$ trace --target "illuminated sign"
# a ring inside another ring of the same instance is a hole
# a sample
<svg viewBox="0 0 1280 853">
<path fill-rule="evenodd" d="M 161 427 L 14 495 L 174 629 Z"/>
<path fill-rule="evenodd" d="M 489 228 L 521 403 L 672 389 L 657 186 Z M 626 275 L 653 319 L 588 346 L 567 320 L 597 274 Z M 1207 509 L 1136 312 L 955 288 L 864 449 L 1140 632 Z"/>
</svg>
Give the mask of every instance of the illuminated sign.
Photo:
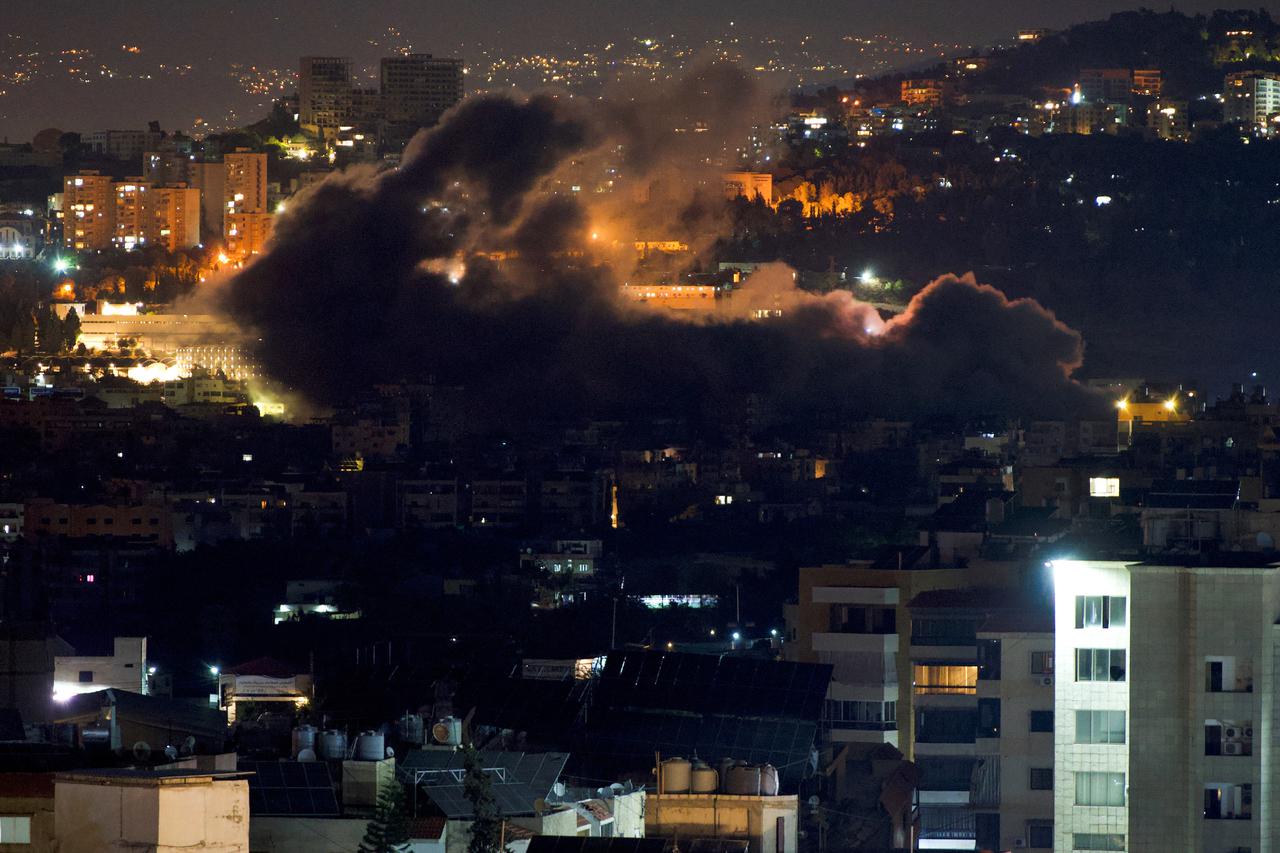
<svg viewBox="0 0 1280 853">
<path fill-rule="evenodd" d="M 1117 498 L 1120 494 L 1120 482 L 1119 478 L 1109 477 L 1095 477 L 1089 479 L 1089 492 L 1091 497 Z"/>
</svg>

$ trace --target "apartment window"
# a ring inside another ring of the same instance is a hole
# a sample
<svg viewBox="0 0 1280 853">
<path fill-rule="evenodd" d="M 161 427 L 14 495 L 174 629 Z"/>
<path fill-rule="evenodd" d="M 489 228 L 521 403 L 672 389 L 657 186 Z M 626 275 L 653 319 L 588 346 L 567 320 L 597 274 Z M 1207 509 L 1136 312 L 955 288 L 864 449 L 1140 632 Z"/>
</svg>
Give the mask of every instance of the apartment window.
<svg viewBox="0 0 1280 853">
<path fill-rule="evenodd" d="M 978 722 L 977 737 L 984 738 L 998 738 L 1000 734 L 1000 700 L 996 698 L 980 698 L 978 702 Z"/>
<path fill-rule="evenodd" d="M 916 732 L 916 740 L 920 743 L 974 743 L 977 725 L 977 710 L 973 708 L 946 708 L 929 707 L 917 709 Z"/>
<path fill-rule="evenodd" d="M 1029 731 L 1034 733 L 1039 732 L 1045 732 L 1052 733 L 1054 730 L 1054 712 L 1051 710 L 1032 710 L 1029 715 Z"/>
<path fill-rule="evenodd" d="M 825 723 L 832 729 L 876 730 L 891 731 L 896 729 L 896 702 L 827 700 Z"/>
<path fill-rule="evenodd" d="M 1204 818 L 1211 820 L 1250 820 L 1252 816 L 1252 784 L 1211 783 L 1204 786 Z"/>
<path fill-rule="evenodd" d="M 999 640 L 991 639 L 977 640 L 978 680 L 999 680 L 1001 676 L 1001 645 Z"/>
<path fill-rule="evenodd" d="M 976 694 L 978 671 L 977 665 L 923 664 L 913 664 L 913 683 L 916 694 Z"/>
<path fill-rule="evenodd" d="M 1126 623 L 1127 598 L 1122 596 L 1077 596 L 1075 600 L 1075 625 L 1077 629 L 1094 627 L 1100 628 L 1123 627 Z"/>
<path fill-rule="evenodd" d="M 94 680 L 94 671 L 79 671 L 78 676 L 79 683 L 92 683 Z"/>
<path fill-rule="evenodd" d="M 1053 823 L 1049 821 L 1031 821 L 1026 824 L 1025 840 L 1027 848 L 1036 849 L 1053 849 Z"/>
<path fill-rule="evenodd" d="M 1100 681 L 1121 682 L 1125 681 L 1125 649 L 1076 649 L 1076 681 Z"/>
<path fill-rule="evenodd" d="M 912 620 L 912 645 L 950 646 L 973 646 L 976 641 L 976 622 L 972 619 L 916 618 Z"/>
<path fill-rule="evenodd" d="M 31 816 L 0 816 L 0 844 L 31 844 Z"/>
<path fill-rule="evenodd" d="M 1253 686 L 1251 661 L 1238 661 L 1233 655 L 1223 657 L 1205 657 L 1205 691 L 1210 692 L 1252 692 Z"/>
<path fill-rule="evenodd" d="M 1032 790 L 1052 790 L 1053 786 L 1053 768 L 1030 768 L 1029 788 Z"/>
<path fill-rule="evenodd" d="M 1241 722 L 1222 720 L 1206 720 L 1204 728 L 1205 734 L 1205 755 L 1244 756 L 1251 756 L 1254 733 L 1252 721 Z"/>
<path fill-rule="evenodd" d="M 1089 772 L 1075 772 L 1075 804 L 1082 806 L 1114 806 L 1123 807 L 1125 803 L 1125 773 Z"/>
<path fill-rule="evenodd" d="M 1075 744 L 1125 744 L 1125 712 L 1105 710 L 1101 711 L 1087 710 L 1076 710 L 1075 715 L 1076 728 Z"/>
<path fill-rule="evenodd" d="M 1125 836 L 1120 833 L 1074 833 L 1072 837 L 1072 849 L 1079 851 L 1125 851 Z"/>
<path fill-rule="evenodd" d="M 1031 653 L 1030 671 L 1032 675 L 1043 676 L 1051 676 L 1054 671 L 1054 653 L 1051 651 L 1040 651 Z"/>
</svg>

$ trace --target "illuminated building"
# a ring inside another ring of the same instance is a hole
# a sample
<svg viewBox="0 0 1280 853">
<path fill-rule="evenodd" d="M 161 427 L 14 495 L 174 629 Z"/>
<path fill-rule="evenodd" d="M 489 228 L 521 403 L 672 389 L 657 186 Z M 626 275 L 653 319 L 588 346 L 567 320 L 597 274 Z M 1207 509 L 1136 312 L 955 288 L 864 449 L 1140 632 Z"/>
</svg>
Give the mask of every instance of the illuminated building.
<svg viewBox="0 0 1280 853">
<path fill-rule="evenodd" d="M 153 186 L 150 192 L 151 220 L 150 242 L 172 251 L 193 247 L 200 244 L 200 190 L 185 186 Z"/>
<path fill-rule="evenodd" d="M 462 59 L 434 57 L 429 54 L 410 54 L 383 58 L 380 67 L 382 117 L 386 123 L 385 140 L 394 147 L 401 147 L 418 129 L 436 124 L 442 114 L 462 100 L 465 91 Z"/>
<path fill-rule="evenodd" d="M 81 317 L 81 333 L 79 341 L 89 348 L 104 351 L 116 350 L 119 340 L 135 341 L 137 347 L 152 353 L 173 353 L 180 347 L 206 342 L 234 339 L 236 330 L 223 319 L 212 315 L 190 314 L 135 314 L 131 315 L 87 314 Z"/>
<path fill-rule="evenodd" d="M 212 374 L 221 374 L 229 380 L 242 381 L 257 378 L 260 372 L 258 363 L 244 347 L 236 344 L 195 344 L 176 348 L 175 361 L 180 372 L 184 375 L 189 376 L 202 371 Z"/>
<path fill-rule="evenodd" d="M 1159 100 L 1149 105 L 1147 111 L 1147 126 L 1152 134 L 1161 140 L 1186 141 L 1189 135 L 1188 104 L 1184 101 L 1171 101 Z"/>
<path fill-rule="evenodd" d="M 76 251 L 94 251 L 109 248 L 115 233 L 115 201 L 112 178 L 93 171 L 82 171 L 74 176 L 68 176 L 64 179 L 63 202 L 64 226 L 64 246 Z"/>
<path fill-rule="evenodd" d="M 933 79 L 906 79 L 901 82 L 900 89 L 900 98 L 903 103 L 914 106 L 940 106 L 944 99 L 944 85 L 942 81 Z"/>
<path fill-rule="evenodd" d="M 739 197 L 744 197 L 750 200 L 759 198 L 767 204 L 772 203 L 773 191 L 773 179 L 771 174 L 754 172 L 728 172 L 723 175 L 726 196 L 731 199 Z"/>
<path fill-rule="evenodd" d="M 351 124 L 352 90 L 351 59 L 346 57 L 303 56 L 300 61 L 299 78 L 299 123 L 305 128 L 317 132 Z"/>
<path fill-rule="evenodd" d="M 225 178 L 223 193 L 226 214 L 267 212 L 267 155 L 241 148 L 224 156 Z"/>
<path fill-rule="evenodd" d="M 238 719 L 256 719 L 259 714 L 281 708 L 284 702 L 286 710 L 295 710 L 309 704 L 313 688 L 311 676 L 270 658 L 261 658 L 230 668 L 218 673 L 219 708 L 226 711 L 228 723 L 233 723 Z"/>
<path fill-rule="evenodd" d="M 1060 560 L 1053 562 L 1056 644 L 1054 801 L 1055 850 L 1264 850 L 1274 834 L 1275 787 L 1268 769 L 1275 753 L 1273 696 L 1276 659 L 1275 626 L 1280 620 L 1280 578 L 1276 564 L 1242 558 L 1177 564 Z"/>
<path fill-rule="evenodd" d="M 243 259 L 262 252 L 270 235 L 272 224 L 272 214 L 264 212 L 228 214 L 224 218 L 224 239 L 227 253 L 230 257 Z"/>
<path fill-rule="evenodd" d="M 152 185 L 189 183 L 188 172 L 189 166 L 192 162 L 189 155 L 173 150 L 155 150 L 145 152 L 143 156 L 143 178 Z"/>
<path fill-rule="evenodd" d="M 134 177 L 113 184 L 115 206 L 113 244 L 118 248 L 129 251 L 146 245 L 149 233 L 153 231 L 152 224 L 151 197 L 149 193 L 149 187 L 141 177 Z"/>
<path fill-rule="evenodd" d="M 1091 102 L 1125 103 L 1129 101 L 1133 88 L 1133 78 L 1130 70 L 1126 68 L 1089 68 L 1080 70 L 1079 90 L 1084 101 Z"/>
<path fill-rule="evenodd" d="M 27 501 L 24 534 L 30 541 L 50 537 L 77 539 L 93 537 L 135 541 L 169 549 L 173 544 L 170 513 L 166 506 L 154 504 L 86 505 L 61 503 L 50 499 L 38 498 Z"/>
<path fill-rule="evenodd" d="M 44 220 L 35 216 L 34 212 L 24 208 L 20 210 L 0 209 L 0 260 L 11 259 L 22 259 L 35 257 L 41 245 L 44 227 Z"/>
<path fill-rule="evenodd" d="M 1019 30 L 1016 34 L 1016 40 L 1023 43 L 1039 41 L 1048 35 L 1050 30 L 1041 28 L 1027 29 Z"/>
<path fill-rule="evenodd" d="M 53 698 L 57 701 L 64 701 L 73 695 L 110 689 L 122 690 L 144 694 L 148 693 L 147 641 L 145 637 L 115 637 L 111 655 L 59 655 L 54 658 Z"/>
<path fill-rule="evenodd" d="M 652 306 L 677 310 L 714 311 L 723 292 L 722 287 L 711 285 L 626 284 L 621 289 L 624 299 Z"/>
<path fill-rule="evenodd" d="M 1163 90 L 1163 77 L 1161 69 L 1133 69 L 1132 74 L 1132 93 L 1138 95 L 1160 98 Z"/>
<path fill-rule="evenodd" d="M 1251 128 L 1267 127 L 1273 116 L 1280 114 L 1280 73 L 1267 71 L 1230 72 L 1225 78 L 1223 99 L 1224 121 L 1231 123 L 1238 123 Z"/>
</svg>

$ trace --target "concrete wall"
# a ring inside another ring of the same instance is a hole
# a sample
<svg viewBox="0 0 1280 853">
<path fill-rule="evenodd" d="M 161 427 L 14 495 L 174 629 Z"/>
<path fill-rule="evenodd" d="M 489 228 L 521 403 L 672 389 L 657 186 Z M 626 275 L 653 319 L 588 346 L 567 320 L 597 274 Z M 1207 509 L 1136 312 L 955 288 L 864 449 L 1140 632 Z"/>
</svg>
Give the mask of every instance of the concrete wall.
<svg viewBox="0 0 1280 853">
<path fill-rule="evenodd" d="M 250 825 L 249 850 L 253 853 L 351 853 L 358 848 L 369 823 L 364 819 L 281 817 L 254 817 Z"/>
<path fill-rule="evenodd" d="M 201 780 L 197 779 L 156 784 L 152 781 L 115 780 L 99 782 L 57 780 L 55 790 L 55 824 L 59 853 L 108 853 L 141 850 L 168 853 L 198 849 L 207 853 L 249 853 L 249 829 L 248 782 L 243 780 Z"/>
<path fill-rule="evenodd" d="M 146 637 L 115 637 L 112 656 L 56 656 L 53 691 L 55 696 L 67 696 L 111 688 L 138 693 L 146 693 L 147 674 L 146 670 L 147 650 Z M 82 682 L 79 675 L 83 672 L 91 673 L 91 681 Z"/>
<path fill-rule="evenodd" d="M 732 795 L 657 794 L 646 797 L 645 834 L 652 837 L 677 838 L 683 841 L 698 838 L 720 838 L 748 840 L 750 853 L 796 853 L 798 837 L 798 798 L 793 795 L 775 797 Z M 779 839 L 779 818 L 782 823 Z"/>
</svg>

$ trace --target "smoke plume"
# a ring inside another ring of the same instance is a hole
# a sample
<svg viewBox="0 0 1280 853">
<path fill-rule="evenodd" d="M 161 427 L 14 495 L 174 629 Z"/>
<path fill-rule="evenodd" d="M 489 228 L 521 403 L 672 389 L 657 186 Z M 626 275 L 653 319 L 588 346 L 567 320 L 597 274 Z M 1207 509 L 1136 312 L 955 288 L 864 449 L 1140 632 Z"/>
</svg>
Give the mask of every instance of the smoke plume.
<svg viewBox="0 0 1280 853">
<path fill-rule="evenodd" d="M 798 290 L 788 269 L 776 264 L 756 274 L 712 316 L 694 321 L 621 303 L 618 286 L 634 273 L 632 241 L 679 235 L 691 244 L 716 232 L 726 209 L 719 174 L 735 154 L 729 145 L 767 114 L 767 100 L 736 70 L 709 66 L 673 89 L 600 102 L 548 97 L 479 97 L 463 102 L 439 127 L 414 139 L 397 169 L 351 168 L 302 193 L 281 217 L 267 251 L 220 290 L 221 307 L 252 332 L 259 357 L 270 375 L 322 403 L 338 402 L 376 382 L 412 378 L 465 386 L 478 415 L 497 425 L 542 416 L 562 418 L 664 415 L 714 421 L 749 400 L 760 401 L 780 419 L 801 422 L 823 411 L 865 416 L 970 418 L 1075 413 L 1098 402 L 1069 377 L 1082 360 L 1082 340 L 1035 301 L 1008 299 L 970 277 L 942 276 L 916 296 L 903 314 L 887 321 L 845 292 L 817 297 Z M 777 308 L 761 321 L 756 309 Z"/>
</svg>

